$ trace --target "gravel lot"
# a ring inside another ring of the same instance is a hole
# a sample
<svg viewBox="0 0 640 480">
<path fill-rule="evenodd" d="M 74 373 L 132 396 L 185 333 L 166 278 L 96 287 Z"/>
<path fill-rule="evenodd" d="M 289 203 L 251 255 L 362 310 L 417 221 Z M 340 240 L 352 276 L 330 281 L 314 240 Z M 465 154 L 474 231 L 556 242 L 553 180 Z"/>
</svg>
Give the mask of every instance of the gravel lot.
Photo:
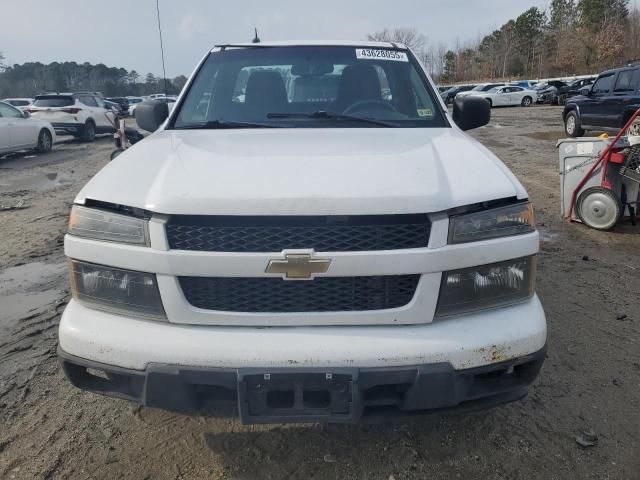
<svg viewBox="0 0 640 480">
<path fill-rule="evenodd" d="M 0 338 L 0 478 L 248 479 L 265 478 L 431 479 L 470 478 L 507 479 L 640 479 L 640 226 L 623 225 L 606 234 L 560 220 L 556 139 L 563 137 L 559 107 L 494 109 L 491 124 L 472 133 L 504 160 L 526 186 L 536 206 L 542 245 L 538 265 L 538 290 L 547 313 L 549 328 L 548 359 L 527 400 L 474 415 L 416 417 L 410 421 L 353 426 L 242 426 L 234 419 L 176 415 L 78 391 L 65 380 L 56 362 L 57 324 L 69 293 L 62 243 L 69 206 L 80 187 L 108 161 L 113 142 L 106 136 L 92 145 L 63 140 L 49 155 L 14 155 L 0 159 Z M 575 440 L 582 430 L 597 434 L 597 445 L 582 449 Z"/>
</svg>

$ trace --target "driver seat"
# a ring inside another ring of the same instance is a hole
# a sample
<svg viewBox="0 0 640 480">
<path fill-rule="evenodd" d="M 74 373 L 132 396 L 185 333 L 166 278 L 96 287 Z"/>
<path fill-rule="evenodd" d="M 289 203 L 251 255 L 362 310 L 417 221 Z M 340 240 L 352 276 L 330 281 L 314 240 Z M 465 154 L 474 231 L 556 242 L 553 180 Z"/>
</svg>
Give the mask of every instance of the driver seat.
<svg viewBox="0 0 640 480">
<path fill-rule="evenodd" d="M 375 68 L 372 65 L 360 64 L 345 67 L 341 76 L 336 99 L 328 105 L 328 110 L 341 113 L 350 106 L 357 102 L 369 100 L 374 100 L 381 101 L 381 86 L 379 78 Z"/>
<path fill-rule="evenodd" d="M 287 91 L 281 74 L 275 71 L 255 71 L 249 76 L 245 90 L 245 108 L 249 118 L 258 119 L 264 118 L 268 112 L 285 112 L 288 106 Z"/>
</svg>

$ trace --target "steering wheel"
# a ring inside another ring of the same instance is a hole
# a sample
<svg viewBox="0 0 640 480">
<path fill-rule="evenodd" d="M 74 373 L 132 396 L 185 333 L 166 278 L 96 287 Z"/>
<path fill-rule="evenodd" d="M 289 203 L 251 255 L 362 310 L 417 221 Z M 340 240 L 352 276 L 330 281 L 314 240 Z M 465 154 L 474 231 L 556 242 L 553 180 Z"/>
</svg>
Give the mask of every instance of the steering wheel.
<svg viewBox="0 0 640 480">
<path fill-rule="evenodd" d="M 361 100 L 354 103 L 345 108 L 343 112 L 344 114 L 348 114 L 354 112 L 369 109 L 370 106 L 375 107 L 383 107 L 386 111 L 398 112 L 396 108 L 391 104 L 385 101 L 376 99 L 369 99 L 365 100 Z"/>
</svg>

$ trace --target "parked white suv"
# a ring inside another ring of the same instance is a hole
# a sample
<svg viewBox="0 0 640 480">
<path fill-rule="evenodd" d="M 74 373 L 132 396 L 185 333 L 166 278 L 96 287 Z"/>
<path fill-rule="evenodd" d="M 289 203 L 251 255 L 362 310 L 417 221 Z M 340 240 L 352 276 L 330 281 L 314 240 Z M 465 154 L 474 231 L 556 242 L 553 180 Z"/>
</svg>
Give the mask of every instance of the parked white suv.
<svg viewBox="0 0 640 480">
<path fill-rule="evenodd" d="M 231 400 L 243 422 L 356 422 L 365 414 L 490 406 L 522 398 L 542 365 L 546 342 L 545 314 L 535 293 L 535 270 L 539 239 L 527 193 L 510 171 L 486 148 L 462 132 L 488 123 L 490 108 L 484 99 L 457 100 L 450 115 L 423 67 L 408 48 L 392 43 L 324 42 L 221 45 L 207 53 L 186 86 L 170 116 L 166 104 L 154 101 L 138 104 L 135 118 L 141 127 L 154 133 L 117 157 L 82 189 L 73 206 L 64 249 L 70 260 L 73 296 L 62 317 L 59 333 L 59 357 L 69 380 L 80 388 L 171 410 L 191 410 Z M 295 88 L 324 75 L 341 75 L 338 82 L 312 81 L 327 86 L 319 96 L 316 89 Z"/>
<path fill-rule="evenodd" d="M 113 112 L 105 107 L 104 101 L 99 95 L 92 93 L 73 93 L 59 94 L 55 93 L 35 96 L 34 103 L 27 110 L 32 116 L 50 122 L 59 134 L 69 134 L 81 138 L 85 141 L 90 142 L 95 141 L 95 134 L 114 133 L 113 123 L 115 116 Z"/>
</svg>

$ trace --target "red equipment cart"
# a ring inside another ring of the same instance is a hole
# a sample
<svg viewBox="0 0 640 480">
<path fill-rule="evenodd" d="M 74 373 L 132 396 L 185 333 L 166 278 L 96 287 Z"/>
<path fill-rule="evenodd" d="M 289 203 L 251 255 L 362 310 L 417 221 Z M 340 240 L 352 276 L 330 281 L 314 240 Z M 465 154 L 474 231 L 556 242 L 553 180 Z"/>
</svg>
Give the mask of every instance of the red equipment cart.
<svg viewBox="0 0 640 480">
<path fill-rule="evenodd" d="M 631 117 L 627 123 L 613 139 L 601 139 L 607 144 L 598 155 L 597 159 L 572 190 L 568 208 L 564 211 L 565 217 L 571 222 L 577 218 L 590 227 L 601 230 L 610 230 L 627 212 L 634 226 L 636 219 L 636 212 L 639 201 L 640 173 L 640 143 L 635 142 L 640 139 L 638 129 L 640 124 L 635 121 L 640 115 L 640 108 Z M 594 182 L 599 174 L 599 182 Z M 633 138 L 633 142 L 628 141 Z"/>
</svg>

